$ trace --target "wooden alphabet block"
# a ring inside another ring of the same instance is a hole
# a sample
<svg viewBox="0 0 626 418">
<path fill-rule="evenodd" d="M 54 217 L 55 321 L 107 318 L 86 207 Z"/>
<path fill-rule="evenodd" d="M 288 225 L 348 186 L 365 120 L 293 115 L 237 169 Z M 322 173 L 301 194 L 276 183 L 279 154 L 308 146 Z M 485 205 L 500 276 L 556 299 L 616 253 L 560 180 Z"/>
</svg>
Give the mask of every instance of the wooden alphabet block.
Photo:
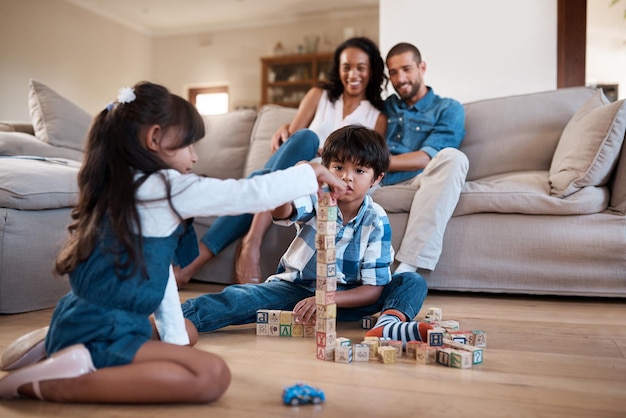
<svg viewBox="0 0 626 418">
<path fill-rule="evenodd" d="M 369 361 L 370 355 L 370 351 L 369 347 L 365 344 L 355 344 L 353 347 L 353 357 L 355 362 L 365 362 Z"/>
<path fill-rule="evenodd" d="M 316 332 L 316 345 L 319 346 L 330 347 L 334 347 L 336 344 L 336 333 L 334 332 L 330 332 L 326 333 L 322 332 Z"/>
<path fill-rule="evenodd" d="M 331 333 L 335 333 L 336 331 L 336 320 L 333 318 L 318 318 L 316 322 L 315 327 L 316 332 Z"/>
<path fill-rule="evenodd" d="M 304 325 L 302 324 L 292 324 L 291 327 L 291 336 L 294 337 L 303 337 L 304 335 Z"/>
<path fill-rule="evenodd" d="M 438 307 L 432 307 L 428 309 L 426 316 L 428 319 L 436 321 L 441 321 L 442 319 L 442 309 Z"/>
<path fill-rule="evenodd" d="M 415 346 L 416 354 L 416 362 L 422 364 L 428 364 L 435 363 L 437 359 L 437 349 L 422 342 L 418 342 Z"/>
<path fill-rule="evenodd" d="M 450 366 L 450 358 L 452 350 L 453 349 L 447 348 L 442 348 L 437 351 L 437 363 L 447 366 Z"/>
<path fill-rule="evenodd" d="M 268 310 L 268 323 L 280 324 L 280 315 L 281 311 L 279 310 Z"/>
<path fill-rule="evenodd" d="M 317 253 L 317 262 L 326 263 L 336 263 L 336 251 L 335 247 L 330 249 L 318 250 Z"/>
<path fill-rule="evenodd" d="M 317 230 L 317 234 L 322 235 L 331 235 L 334 237 L 336 234 L 337 228 L 337 223 L 336 221 L 332 221 L 320 220 L 318 219 L 316 223 Z"/>
<path fill-rule="evenodd" d="M 443 344 L 444 332 L 440 329 L 435 329 L 437 328 L 428 330 L 428 344 L 431 346 L 442 346 Z"/>
<path fill-rule="evenodd" d="M 321 290 L 316 290 L 315 293 L 316 304 L 319 306 L 320 305 L 327 305 L 334 304 L 335 302 L 335 298 L 336 292 L 334 291 L 329 292 Z"/>
<path fill-rule="evenodd" d="M 323 193 L 318 205 L 320 207 L 329 207 L 336 206 L 337 202 L 335 198 L 334 199 L 330 193 Z"/>
<path fill-rule="evenodd" d="M 393 347 L 395 350 L 396 348 L 396 358 L 400 358 L 403 357 L 403 350 L 402 341 L 395 340 L 391 340 L 390 342 L 389 340 L 388 346 Z"/>
<path fill-rule="evenodd" d="M 286 324 L 291 325 L 293 322 L 293 311 L 280 311 L 280 317 L 279 321 L 281 325 Z"/>
<path fill-rule="evenodd" d="M 361 321 L 362 323 L 362 328 L 365 329 L 371 329 L 375 326 L 376 320 L 374 317 L 370 316 L 364 316 Z"/>
<path fill-rule="evenodd" d="M 268 323 L 268 336 L 272 336 L 276 337 L 280 335 L 280 324 L 278 323 Z"/>
<path fill-rule="evenodd" d="M 365 345 L 368 347 L 369 351 L 369 359 L 372 360 L 376 360 L 379 346 L 379 341 L 377 340 L 363 340 L 361 344 Z"/>
<path fill-rule="evenodd" d="M 378 348 L 378 360 L 384 364 L 391 364 L 396 362 L 396 350 L 394 347 L 386 346 L 382 346 Z"/>
<path fill-rule="evenodd" d="M 458 350 L 452 350 L 450 354 L 450 367 L 459 368 L 463 368 L 463 369 L 472 367 L 472 355 L 470 352 Z"/>
<path fill-rule="evenodd" d="M 327 319 L 336 318 L 337 314 L 337 305 L 333 303 L 334 304 L 322 305 L 317 305 L 316 315 L 318 319 L 319 318 Z"/>
<path fill-rule="evenodd" d="M 256 325 L 256 335 L 261 336 L 267 336 L 269 332 L 269 325 L 270 324 L 257 322 Z"/>
<path fill-rule="evenodd" d="M 325 292 L 336 291 L 337 289 L 337 281 L 336 277 L 318 277 L 316 280 L 316 290 L 327 291 Z"/>
<path fill-rule="evenodd" d="M 318 262 L 316 263 L 317 267 L 317 278 L 328 277 L 336 277 L 336 264 L 334 263 L 328 263 Z"/>
<path fill-rule="evenodd" d="M 315 336 L 316 328 L 315 324 L 303 324 L 303 333 L 305 338 L 314 338 Z"/>
<path fill-rule="evenodd" d="M 483 348 L 487 346 L 487 337 L 486 332 L 479 330 L 474 330 L 473 332 L 472 330 L 473 337 L 470 342 L 473 346 L 479 347 L 483 347 Z"/>
<path fill-rule="evenodd" d="M 327 361 L 332 361 L 334 358 L 334 348 L 325 347 L 319 346 L 317 346 L 316 353 L 317 353 L 316 357 L 319 359 Z"/>
<path fill-rule="evenodd" d="M 352 344 L 350 339 L 345 337 L 337 337 L 336 340 L 336 345 L 339 346 L 351 346 Z"/>
<path fill-rule="evenodd" d="M 292 335 L 292 331 L 291 324 L 280 324 L 280 336 L 283 337 L 291 337 Z"/>
<path fill-rule="evenodd" d="M 267 324 L 269 321 L 269 311 L 264 309 L 260 310 L 257 310 L 257 315 L 256 322 L 259 323 L 263 323 Z"/>
<path fill-rule="evenodd" d="M 423 344 L 422 342 L 418 341 L 408 341 L 406 345 L 406 357 L 410 359 L 416 359 L 416 348 L 419 344 Z"/>
<path fill-rule="evenodd" d="M 335 362 L 350 363 L 353 361 L 353 351 L 351 346 L 347 345 L 339 345 L 335 347 L 334 354 L 334 358 Z"/>
<path fill-rule="evenodd" d="M 336 221 L 337 219 L 338 212 L 337 211 L 337 207 L 335 206 L 319 206 L 318 210 L 317 211 L 317 218 L 318 220 L 327 221 Z"/>
<path fill-rule="evenodd" d="M 333 235 L 321 235 L 317 234 L 315 242 L 316 242 L 316 249 L 319 250 L 335 248 L 335 236 Z"/>
</svg>

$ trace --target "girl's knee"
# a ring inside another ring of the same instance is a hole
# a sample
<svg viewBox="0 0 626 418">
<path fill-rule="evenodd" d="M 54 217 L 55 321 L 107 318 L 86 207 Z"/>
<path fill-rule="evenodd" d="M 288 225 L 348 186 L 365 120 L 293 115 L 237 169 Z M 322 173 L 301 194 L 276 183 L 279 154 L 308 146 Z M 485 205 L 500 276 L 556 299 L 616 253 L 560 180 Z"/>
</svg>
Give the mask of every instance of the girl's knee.
<svg viewBox="0 0 626 418">
<path fill-rule="evenodd" d="M 229 386 L 231 381 L 231 372 L 224 360 L 217 356 L 211 355 L 212 359 L 203 363 L 203 367 L 198 376 L 194 391 L 196 400 L 201 403 L 215 402 L 225 393 Z"/>
</svg>

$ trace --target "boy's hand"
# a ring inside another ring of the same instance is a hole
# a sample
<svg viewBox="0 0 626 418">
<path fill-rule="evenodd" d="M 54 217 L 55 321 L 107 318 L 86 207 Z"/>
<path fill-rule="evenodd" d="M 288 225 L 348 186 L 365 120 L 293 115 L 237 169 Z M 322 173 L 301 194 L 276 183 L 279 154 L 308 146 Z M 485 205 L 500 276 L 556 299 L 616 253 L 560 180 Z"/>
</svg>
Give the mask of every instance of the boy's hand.
<svg viewBox="0 0 626 418">
<path fill-rule="evenodd" d="M 271 139 L 271 150 L 273 154 L 276 150 L 289 138 L 289 124 L 285 124 L 280 127 L 274 134 Z"/>
<path fill-rule="evenodd" d="M 331 194 L 333 198 L 338 199 L 346 193 L 347 186 L 345 182 L 330 172 L 326 167 L 319 163 L 311 162 L 309 163 L 314 170 L 317 177 L 318 183 L 320 184 L 320 188 L 319 192 L 321 192 L 321 186 L 324 182 L 329 186 L 331 190 Z"/>
<path fill-rule="evenodd" d="M 315 297 L 310 297 L 302 300 L 296 304 L 293 310 L 293 316 L 295 323 L 310 323 L 315 322 L 316 304 Z"/>
</svg>

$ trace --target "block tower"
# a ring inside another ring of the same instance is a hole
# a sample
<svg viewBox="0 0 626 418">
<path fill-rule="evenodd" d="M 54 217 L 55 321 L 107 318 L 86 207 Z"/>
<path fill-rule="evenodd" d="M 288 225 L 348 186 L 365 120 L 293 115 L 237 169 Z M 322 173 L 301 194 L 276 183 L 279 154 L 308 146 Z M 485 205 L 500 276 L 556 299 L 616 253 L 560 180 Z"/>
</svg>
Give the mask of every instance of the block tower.
<svg viewBox="0 0 626 418">
<path fill-rule="evenodd" d="M 335 246 L 337 215 L 337 208 L 336 201 L 331 195 L 329 186 L 324 185 L 322 196 L 318 203 L 316 244 L 317 256 L 316 299 L 317 310 L 316 323 L 316 351 L 318 359 L 327 360 L 333 360 L 336 335 L 336 326 L 337 306 L 335 302 L 335 296 L 337 287 L 336 270 L 336 251 Z"/>
</svg>

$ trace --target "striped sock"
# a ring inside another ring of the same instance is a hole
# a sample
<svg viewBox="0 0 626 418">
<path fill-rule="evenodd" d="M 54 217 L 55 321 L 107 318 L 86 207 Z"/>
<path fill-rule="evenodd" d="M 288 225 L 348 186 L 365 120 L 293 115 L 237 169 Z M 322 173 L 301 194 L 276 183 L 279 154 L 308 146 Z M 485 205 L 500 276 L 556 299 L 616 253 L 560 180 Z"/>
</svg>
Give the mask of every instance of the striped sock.
<svg viewBox="0 0 626 418">
<path fill-rule="evenodd" d="M 401 321 L 397 316 L 389 314 L 383 314 L 377 322 L 375 327 L 365 333 L 366 336 L 375 336 L 388 338 L 401 341 L 405 348 L 407 341 L 427 341 L 428 335 L 428 330 L 433 328 L 432 326 L 424 322 L 415 322 L 417 321 L 405 322 Z"/>
</svg>

